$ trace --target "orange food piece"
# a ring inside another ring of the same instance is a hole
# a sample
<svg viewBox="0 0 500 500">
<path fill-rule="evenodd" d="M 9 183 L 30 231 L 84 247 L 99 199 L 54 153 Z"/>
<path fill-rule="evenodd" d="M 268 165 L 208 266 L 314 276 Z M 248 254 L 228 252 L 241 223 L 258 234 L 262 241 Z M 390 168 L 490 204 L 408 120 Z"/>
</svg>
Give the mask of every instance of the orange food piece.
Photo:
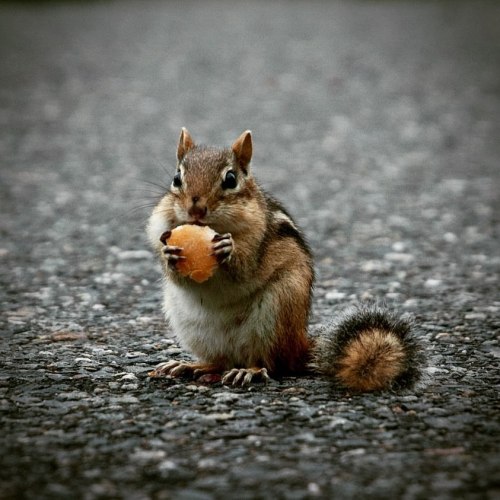
<svg viewBox="0 0 500 500">
<path fill-rule="evenodd" d="M 177 269 L 179 273 L 190 278 L 199 283 L 204 282 L 212 276 L 217 266 L 217 261 L 213 253 L 213 245 L 212 240 L 217 233 L 207 226 L 202 226 L 186 224 L 173 229 L 170 237 L 167 241 L 169 246 L 177 246 L 182 248 L 181 256 L 186 258 L 178 261 L 177 265 Z"/>
</svg>

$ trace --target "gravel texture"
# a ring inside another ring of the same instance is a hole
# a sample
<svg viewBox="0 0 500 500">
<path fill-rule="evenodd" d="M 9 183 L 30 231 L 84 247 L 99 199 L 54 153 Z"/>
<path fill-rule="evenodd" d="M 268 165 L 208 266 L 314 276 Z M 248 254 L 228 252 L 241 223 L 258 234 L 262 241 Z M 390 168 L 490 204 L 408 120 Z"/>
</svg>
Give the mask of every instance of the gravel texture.
<svg viewBox="0 0 500 500">
<path fill-rule="evenodd" d="M 493 2 L 190 2 L 119 1 L 115 2 L 2 4 L 0 8 L 0 353 L 0 498 L 103 498 L 200 500 L 223 498 L 405 498 L 499 498 L 499 312 L 500 6 Z M 408 393 L 348 394 L 319 377 L 289 378 L 243 390 L 185 380 L 149 379 L 146 374 L 158 361 L 184 356 L 163 321 L 160 308 L 160 272 L 144 237 L 144 221 L 173 171 L 177 137 L 184 124 L 200 142 L 226 145 L 249 127 L 255 136 L 254 170 L 264 186 L 284 202 L 303 227 L 316 254 L 317 275 L 312 326 L 322 324 L 346 306 L 368 298 L 382 300 L 414 315 L 429 358 L 429 383 Z"/>
</svg>

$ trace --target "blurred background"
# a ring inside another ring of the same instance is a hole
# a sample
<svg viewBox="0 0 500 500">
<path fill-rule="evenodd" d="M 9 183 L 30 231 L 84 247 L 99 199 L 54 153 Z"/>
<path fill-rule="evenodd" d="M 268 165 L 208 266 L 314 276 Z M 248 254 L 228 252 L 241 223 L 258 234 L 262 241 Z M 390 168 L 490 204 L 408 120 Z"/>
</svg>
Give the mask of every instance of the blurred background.
<svg viewBox="0 0 500 500">
<path fill-rule="evenodd" d="M 274 2 L 119 0 L 84 2 L 13 2 L 0 4 L 0 166 L 1 252 L 11 272 L 4 280 L 37 287 L 61 273 L 64 285 L 83 287 L 116 270 L 116 256 L 123 251 L 146 251 L 144 226 L 151 209 L 171 181 L 180 127 L 186 125 L 197 142 L 228 146 L 245 128 L 254 131 L 254 173 L 263 185 L 284 202 L 303 227 L 315 250 L 320 277 L 366 281 L 359 262 L 375 260 L 375 272 L 387 272 L 387 264 L 379 259 L 397 250 L 389 264 L 452 258 L 465 270 L 464 255 L 481 249 L 496 230 L 494 208 L 498 206 L 498 164 L 500 145 L 500 6 L 495 2 L 278 1 Z M 146 296 L 155 297 L 155 265 L 146 259 L 141 265 L 126 270 L 131 283 L 146 275 Z M 417 284 L 436 278 L 434 270 L 415 269 Z M 113 303 L 109 286 L 97 292 L 97 303 Z M 377 295 L 370 286 L 348 291 L 346 296 Z M 415 292 L 400 290 L 403 303 Z M 457 242 L 475 247 L 465 251 Z"/>
<path fill-rule="evenodd" d="M 458 266 L 457 285 L 470 265 L 466 256 L 494 247 L 497 230 L 500 93 L 500 7 L 496 2 L 406 1 L 281 1 L 271 2 L 120 0 L 84 2 L 13 2 L 0 4 L 0 164 L 1 254 L 9 272 L 3 277 L 7 287 L 17 282 L 27 289 L 46 285 L 61 274 L 60 286 L 97 287 L 92 302 L 111 304 L 121 293 L 117 277 L 111 290 L 108 282 L 121 252 L 148 251 L 143 227 L 152 208 L 171 181 L 180 127 L 187 126 L 197 142 L 228 146 L 245 128 L 254 131 L 254 173 L 263 185 L 287 205 L 313 244 L 320 278 L 343 280 L 347 290 L 337 297 L 379 296 L 365 278 L 362 261 L 370 272 L 385 273 L 396 265 L 437 261 Z M 155 264 L 143 254 L 142 264 L 128 268 L 120 283 L 136 283 L 139 302 L 158 293 Z M 414 279 L 392 294 L 403 303 L 415 295 L 415 286 L 440 278 L 436 269 L 404 269 L 401 280 Z M 11 294 L 14 306 L 19 299 L 17 287 Z M 74 312 L 57 311 L 58 319 Z M 67 300 L 76 304 L 73 290 Z M 359 280 L 361 289 L 350 286 Z"/>
<path fill-rule="evenodd" d="M 38 225 L 56 209 L 60 215 L 75 213 L 80 225 L 108 225 L 108 220 L 144 200 L 128 191 L 143 187 L 142 180 L 167 184 L 174 165 L 174 151 L 181 126 L 186 126 L 199 142 L 227 145 L 247 127 L 254 132 L 256 174 L 266 186 L 284 196 L 299 219 L 312 210 L 341 211 L 350 209 L 338 201 L 348 186 L 361 184 L 364 190 L 383 176 L 387 193 L 410 188 L 414 177 L 433 187 L 446 168 L 456 177 L 472 176 L 480 163 L 483 175 L 497 170 L 499 126 L 499 7 L 494 2 L 264 1 L 121 1 L 81 2 L 13 2 L 0 5 L 0 135 L 3 213 L 35 211 Z M 56 232 L 67 236 L 72 228 L 61 223 Z M 398 180 L 390 181 L 392 172 L 398 172 Z"/>
</svg>

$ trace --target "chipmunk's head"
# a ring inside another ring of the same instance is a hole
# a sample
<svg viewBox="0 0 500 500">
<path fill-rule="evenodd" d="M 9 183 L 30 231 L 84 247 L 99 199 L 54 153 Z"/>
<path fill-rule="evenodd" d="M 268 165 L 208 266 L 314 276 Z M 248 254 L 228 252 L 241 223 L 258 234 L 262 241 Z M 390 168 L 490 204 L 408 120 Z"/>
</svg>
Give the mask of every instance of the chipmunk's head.
<svg viewBox="0 0 500 500">
<path fill-rule="evenodd" d="M 183 128 L 180 135 L 177 151 L 177 167 L 170 186 L 170 198 L 175 219 L 173 226 L 189 223 L 193 224 L 208 225 L 219 231 L 229 232 L 234 231 L 244 218 L 244 211 L 255 196 L 255 182 L 250 172 L 250 163 L 252 155 L 252 139 L 250 131 L 246 131 L 238 137 L 231 147 L 222 149 L 196 145 L 187 129 Z"/>
<path fill-rule="evenodd" d="M 250 131 L 246 131 L 237 138 L 230 148 L 216 148 L 196 145 L 188 131 L 182 128 L 177 149 L 177 166 L 168 191 L 155 208 L 149 220 L 147 232 L 154 247 L 160 248 L 160 236 L 166 231 L 184 224 L 195 224 L 209 226 L 219 233 L 241 234 L 265 226 L 265 211 L 263 207 L 262 194 L 251 173 L 250 168 L 252 153 L 252 139 Z"/>
</svg>

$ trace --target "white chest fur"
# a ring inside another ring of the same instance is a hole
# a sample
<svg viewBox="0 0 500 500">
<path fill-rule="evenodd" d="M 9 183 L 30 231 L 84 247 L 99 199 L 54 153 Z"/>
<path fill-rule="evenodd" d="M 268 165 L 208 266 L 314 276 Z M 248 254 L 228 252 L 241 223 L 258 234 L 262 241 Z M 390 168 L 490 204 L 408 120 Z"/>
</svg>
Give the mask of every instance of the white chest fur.
<svg viewBox="0 0 500 500">
<path fill-rule="evenodd" d="M 269 350 L 273 339 L 276 318 L 273 297 L 269 293 L 257 291 L 250 296 L 239 296 L 238 288 L 231 289 L 227 284 L 219 290 L 213 286 L 196 285 L 183 287 L 171 282 L 166 282 L 164 286 L 164 308 L 165 314 L 182 345 L 204 362 L 225 364 L 224 369 L 236 367 L 253 367 L 258 365 Z"/>
</svg>

